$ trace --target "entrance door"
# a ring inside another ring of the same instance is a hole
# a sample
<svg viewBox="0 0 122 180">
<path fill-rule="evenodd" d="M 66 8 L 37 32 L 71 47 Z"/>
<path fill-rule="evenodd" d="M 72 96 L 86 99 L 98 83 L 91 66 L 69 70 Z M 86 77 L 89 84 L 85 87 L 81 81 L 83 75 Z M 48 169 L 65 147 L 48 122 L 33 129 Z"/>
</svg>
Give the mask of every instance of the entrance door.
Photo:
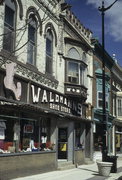
<svg viewBox="0 0 122 180">
<path fill-rule="evenodd" d="M 67 147 L 68 143 L 67 136 L 67 128 L 59 128 L 58 135 L 58 159 L 67 159 Z"/>
</svg>

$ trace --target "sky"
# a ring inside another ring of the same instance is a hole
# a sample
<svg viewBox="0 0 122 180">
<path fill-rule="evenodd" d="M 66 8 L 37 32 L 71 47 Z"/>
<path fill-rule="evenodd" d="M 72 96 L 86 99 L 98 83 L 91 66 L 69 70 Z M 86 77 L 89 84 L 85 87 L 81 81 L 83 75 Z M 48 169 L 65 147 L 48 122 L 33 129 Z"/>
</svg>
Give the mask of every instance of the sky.
<svg viewBox="0 0 122 180">
<path fill-rule="evenodd" d="M 118 0 L 110 9 L 105 12 L 105 24 L 104 22 L 105 30 L 105 48 L 109 55 L 113 57 L 113 54 L 115 54 L 115 57 L 119 65 L 122 66 L 122 0 Z M 71 4 L 71 10 L 85 27 L 92 31 L 93 35 L 93 37 L 98 39 L 101 44 L 102 40 L 102 31 L 101 14 L 97 7 L 102 7 L 102 0 L 66 0 L 67 3 Z M 113 3 L 115 1 L 113 0 L 104 0 L 105 6 L 106 7 L 107 7 Z"/>
</svg>

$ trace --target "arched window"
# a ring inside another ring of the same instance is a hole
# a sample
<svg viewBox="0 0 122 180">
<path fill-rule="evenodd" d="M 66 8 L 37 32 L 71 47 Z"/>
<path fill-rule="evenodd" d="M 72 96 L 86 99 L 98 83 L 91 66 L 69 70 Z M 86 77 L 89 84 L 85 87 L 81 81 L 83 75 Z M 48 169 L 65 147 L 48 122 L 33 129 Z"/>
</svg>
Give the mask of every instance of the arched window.
<svg viewBox="0 0 122 180">
<path fill-rule="evenodd" d="M 87 85 L 86 81 L 87 83 L 86 70 L 86 65 L 81 61 L 85 61 L 84 58 L 86 58 L 86 54 L 83 58 L 83 55 L 81 60 L 80 54 L 77 50 L 77 49 L 73 47 L 74 48 L 69 49 L 68 53 L 67 68 L 67 82 L 74 84 L 81 85 L 87 86 L 85 85 Z"/>
<path fill-rule="evenodd" d="M 36 65 L 36 46 L 37 32 L 37 21 L 34 14 L 32 14 L 29 16 L 28 31 L 28 41 L 27 56 L 27 62 L 33 65 Z"/>
<path fill-rule="evenodd" d="M 15 41 L 14 43 L 15 37 L 15 26 L 16 12 L 15 3 L 12 1 L 5 0 L 5 9 L 4 24 L 4 30 L 3 45 L 3 49 L 8 50 L 6 51 L 12 52 L 14 51 Z"/>
<path fill-rule="evenodd" d="M 70 48 L 72 49 L 69 49 L 68 53 L 68 57 L 74 59 L 80 60 L 81 59 L 80 56 L 79 52 L 74 48 Z"/>
<path fill-rule="evenodd" d="M 52 74 L 53 70 L 53 66 L 52 68 L 53 64 L 53 35 L 51 31 L 51 29 L 48 29 L 46 33 L 46 73 Z"/>
</svg>

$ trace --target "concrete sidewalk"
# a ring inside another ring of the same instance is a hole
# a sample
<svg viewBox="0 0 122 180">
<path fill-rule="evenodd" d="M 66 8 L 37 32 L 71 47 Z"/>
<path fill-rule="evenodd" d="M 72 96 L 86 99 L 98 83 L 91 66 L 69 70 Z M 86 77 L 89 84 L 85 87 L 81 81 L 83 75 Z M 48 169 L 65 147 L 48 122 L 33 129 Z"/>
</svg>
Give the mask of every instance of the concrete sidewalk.
<svg viewBox="0 0 122 180">
<path fill-rule="evenodd" d="M 122 177 L 122 158 L 118 158 L 117 163 L 117 167 L 118 169 L 117 173 L 111 173 L 109 177 L 104 177 L 99 175 L 98 172 L 97 164 L 95 163 L 88 165 L 82 165 L 77 168 L 72 169 L 68 170 L 59 171 L 59 170 L 51 172 L 35 175 L 24 177 L 13 179 L 14 180 L 117 180 L 121 175 Z"/>
</svg>

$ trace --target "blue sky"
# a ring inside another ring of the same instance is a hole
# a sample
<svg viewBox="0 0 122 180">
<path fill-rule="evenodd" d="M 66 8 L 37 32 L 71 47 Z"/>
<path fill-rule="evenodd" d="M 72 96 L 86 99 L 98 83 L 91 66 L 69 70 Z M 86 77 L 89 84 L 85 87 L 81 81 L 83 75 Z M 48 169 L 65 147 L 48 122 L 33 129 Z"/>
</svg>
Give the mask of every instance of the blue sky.
<svg viewBox="0 0 122 180">
<path fill-rule="evenodd" d="M 105 14 L 105 48 L 111 57 L 114 53 L 116 56 L 114 57 L 116 57 L 118 64 L 122 66 L 122 0 L 118 0 Z M 77 17 L 85 27 L 91 30 L 93 34 L 93 37 L 97 38 L 99 41 L 100 43 L 102 38 L 101 25 L 101 15 L 99 11 L 98 12 L 98 7 L 102 5 L 102 0 L 66 0 L 66 2 L 72 5 L 71 10 Z M 107 7 L 115 1 L 113 0 L 105 0 L 105 7 Z"/>
</svg>

